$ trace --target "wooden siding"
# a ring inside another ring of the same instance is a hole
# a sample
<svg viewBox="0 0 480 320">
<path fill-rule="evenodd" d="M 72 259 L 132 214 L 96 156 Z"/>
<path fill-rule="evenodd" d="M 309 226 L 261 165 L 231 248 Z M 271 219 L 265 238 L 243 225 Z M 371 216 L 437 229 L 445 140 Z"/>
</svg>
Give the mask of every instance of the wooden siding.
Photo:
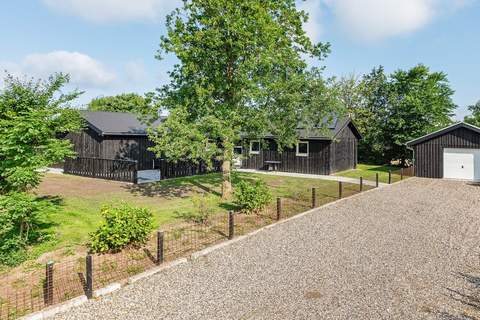
<svg viewBox="0 0 480 320">
<path fill-rule="evenodd" d="M 329 169 L 329 147 L 330 141 L 309 140 L 309 153 L 308 157 L 296 156 L 296 148 L 285 149 L 281 154 L 277 150 L 275 140 L 267 140 L 267 147 L 263 147 L 259 154 L 249 155 L 249 146 L 244 148 L 242 164 L 242 168 L 262 170 L 267 169 L 264 161 L 281 161 L 277 170 L 284 172 L 290 172 L 312 174 L 330 174 Z"/>
<path fill-rule="evenodd" d="M 138 170 L 144 170 L 153 169 L 155 156 L 153 152 L 147 150 L 148 147 L 152 146 L 152 142 L 146 137 L 130 136 L 100 136 L 94 131 L 90 129 L 86 129 L 79 133 L 68 133 L 67 138 L 71 140 L 78 157 L 114 159 L 119 160 L 133 160 L 138 161 Z"/>
<path fill-rule="evenodd" d="M 423 142 L 417 145 L 413 146 L 414 154 L 415 173 L 417 177 L 438 178 L 443 178 L 443 152 L 444 148 L 465 148 L 480 149 L 480 134 L 465 128 L 458 128 L 458 129 L 448 132 L 442 135 Z"/>
<path fill-rule="evenodd" d="M 331 143 L 330 148 L 330 173 L 334 173 L 340 171 L 352 169 L 356 168 L 357 163 L 358 143 L 358 138 L 354 133 L 350 123 L 338 134 L 335 140 Z"/>
</svg>

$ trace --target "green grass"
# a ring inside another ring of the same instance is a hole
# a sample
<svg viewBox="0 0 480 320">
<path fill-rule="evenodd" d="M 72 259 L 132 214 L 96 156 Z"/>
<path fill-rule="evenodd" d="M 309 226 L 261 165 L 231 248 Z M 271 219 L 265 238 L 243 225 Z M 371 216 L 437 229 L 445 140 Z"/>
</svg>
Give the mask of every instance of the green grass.
<svg viewBox="0 0 480 320">
<path fill-rule="evenodd" d="M 50 225 L 47 230 L 55 235 L 53 240 L 44 242 L 31 248 L 30 252 L 33 259 L 47 252 L 56 251 L 55 257 L 68 257 L 74 252 L 85 250 L 89 239 L 89 234 L 97 228 L 102 221 L 100 210 L 103 205 L 114 204 L 124 201 L 134 205 L 149 208 L 154 214 L 156 227 L 160 227 L 164 224 L 174 222 L 178 217 L 178 212 L 191 212 L 195 209 L 191 199 L 193 195 L 203 194 L 211 198 L 215 211 L 219 213 L 228 211 L 236 208 L 234 201 L 221 201 L 221 174 L 213 174 L 180 178 L 167 180 L 152 184 L 135 186 L 121 183 L 66 175 L 56 175 L 50 174 L 45 177 L 40 187 L 35 191 L 38 195 L 56 199 L 59 204 L 58 209 L 49 217 Z M 243 179 L 261 179 L 267 183 L 274 197 L 298 197 L 309 199 L 312 187 L 317 188 L 317 198 L 319 204 L 333 200 L 338 194 L 338 182 L 269 175 L 261 175 L 242 173 L 234 173 L 233 182 Z"/>
<path fill-rule="evenodd" d="M 379 175 L 379 181 L 384 183 L 388 183 L 388 173 L 390 169 L 393 173 L 392 174 L 392 182 L 400 181 L 400 176 L 397 171 L 401 168 L 396 166 L 384 165 L 378 165 L 358 164 L 356 169 L 339 172 L 334 175 L 354 178 L 358 178 L 362 177 L 367 180 L 376 181 L 376 173 L 380 174 Z"/>
</svg>

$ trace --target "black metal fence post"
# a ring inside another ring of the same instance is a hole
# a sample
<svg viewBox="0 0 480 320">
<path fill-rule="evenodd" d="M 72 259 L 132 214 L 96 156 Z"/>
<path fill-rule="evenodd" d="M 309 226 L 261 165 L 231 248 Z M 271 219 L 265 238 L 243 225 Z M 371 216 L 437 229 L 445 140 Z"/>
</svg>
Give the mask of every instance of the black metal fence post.
<svg viewBox="0 0 480 320">
<path fill-rule="evenodd" d="M 363 190 L 363 177 L 360 177 L 360 187 L 359 188 L 361 193 Z"/>
<path fill-rule="evenodd" d="M 388 172 L 388 184 L 391 184 L 392 182 L 392 173 L 390 169 Z"/>
<path fill-rule="evenodd" d="M 376 186 L 378 189 L 379 185 L 379 174 L 377 171 L 376 176 Z"/>
<path fill-rule="evenodd" d="M 234 235 L 234 213 L 233 211 L 229 211 L 228 215 L 229 225 L 229 231 L 228 238 L 229 240 L 233 239 Z"/>
<path fill-rule="evenodd" d="M 339 199 L 343 198 L 342 197 L 343 185 L 342 181 L 339 181 L 339 186 L 338 184 L 339 191 L 338 189 L 339 195 Z"/>
<path fill-rule="evenodd" d="M 401 180 L 403 180 L 404 172 L 404 168 L 401 168 L 401 172 L 400 170 L 401 176 Z"/>
<path fill-rule="evenodd" d="M 158 266 L 164 262 L 164 232 L 162 231 L 158 231 L 157 234 L 157 260 L 156 262 Z"/>
<path fill-rule="evenodd" d="M 86 277 L 85 288 L 86 286 L 85 292 L 88 299 L 91 299 L 93 296 L 93 256 L 89 254 L 89 255 L 86 256 Z"/>
<path fill-rule="evenodd" d="M 46 265 L 46 269 L 45 292 L 44 301 L 45 305 L 49 305 L 53 304 L 54 281 L 53 278 L 54 267 L 54 263 L 53 261 L 49 261 Z"/>
<path fill-rule="evenodd" d="M 281 219 L 282 211 L 282 201 L 280 197 L 277 197 L 277 220 L 280 220 Z"/>
<path fill-rule="evenodd" d="M 312 188 L 312 208 L 315 208 L 316 206 L 317 201 L 316 200 L 316 188 Z"/>
</svg>

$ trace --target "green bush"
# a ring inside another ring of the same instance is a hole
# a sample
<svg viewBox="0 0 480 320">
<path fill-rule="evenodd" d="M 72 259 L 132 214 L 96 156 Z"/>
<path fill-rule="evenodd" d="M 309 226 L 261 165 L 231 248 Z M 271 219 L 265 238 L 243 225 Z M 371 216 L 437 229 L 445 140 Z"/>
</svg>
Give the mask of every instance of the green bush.
<svg viewBox="0 0 480 320">
<path fill-rule="evenodd" d="M 216 199 L 214 197 L 203 195 L 196 195 L 191 198 L 191 200 L 194 208 L 193 211 L 186 211 L 178 212 L 177 216 L 188 221 L 192 221 L 198 223 L 202 223 L 207 224 L 211 216 L 215 213 L 215 203 Z"/>
<path fill-rule="evenodd" d="M 48 214 L 54 207 L 52 202 L 47 199 L 41 198 L 25 193 L 10 193 L 5 195 L 0 195 L 0 264 L 7 266 L 15 266 L 27 259 L 28 255 L 26 249 L 28 245 L 48 239 L 49 234 L 41 229 L 46 226 L 46 218 Z"/>
<path fill-rule="evenodd" d="M 257 212 L 267 206 L 272 199 L 272 195 L 268 187 L 265 182 L 261 180 L 256 180 L 254 183 L 243 180 L 235 185 L 234 193 L 235 197 L 235 202 L 241 209 L 243 211 L 247 213 Z"/>
<path fill-rule="evenodd" d="M 136 208 L 124 203 L 118 206 L 103 206 L 101 213 L 105 220 L 101 226 L 96 231 L 90 235 L 91 237 L 90 247 L 93 252 L 98 253 L 112 252 L 117 251 L 128 246 L 137 246 L 145 243 L 154 227 L 153 222 L 153 215 L 148 209 L 142 208 Z"/>
</svg>

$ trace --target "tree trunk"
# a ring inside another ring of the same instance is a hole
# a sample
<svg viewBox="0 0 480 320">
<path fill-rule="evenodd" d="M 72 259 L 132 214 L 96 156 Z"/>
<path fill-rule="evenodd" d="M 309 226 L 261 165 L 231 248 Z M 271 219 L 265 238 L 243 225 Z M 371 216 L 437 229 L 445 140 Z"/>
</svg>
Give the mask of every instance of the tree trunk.
<svg viewBox="0 0 480 320">
<path fill-rule="evenodd" d="M 231 173 L 231 161 L 229 160 L 224 159 L 222 165 L 222 199 L 226 200 L 230 198 L 232 194 Z"/>
</svg>

